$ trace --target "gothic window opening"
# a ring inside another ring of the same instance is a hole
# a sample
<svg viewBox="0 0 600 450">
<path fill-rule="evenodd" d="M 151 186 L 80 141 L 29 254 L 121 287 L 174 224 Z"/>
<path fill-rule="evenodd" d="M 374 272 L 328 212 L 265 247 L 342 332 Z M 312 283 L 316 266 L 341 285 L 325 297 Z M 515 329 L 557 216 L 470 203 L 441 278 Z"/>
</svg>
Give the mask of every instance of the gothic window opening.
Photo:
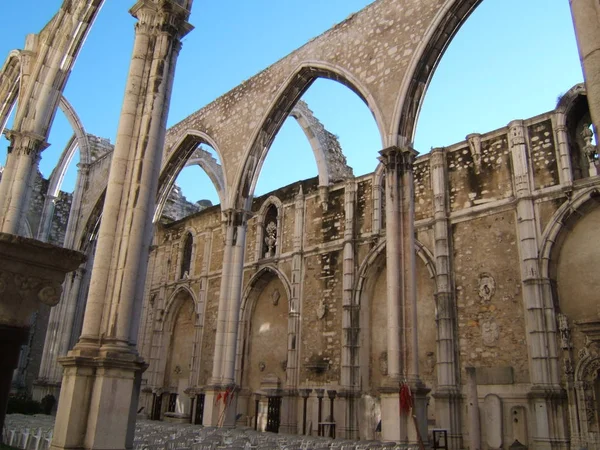
<svg viewBox="0 0 600 450">
<path fill-rule="evenodd" d="M 184 279 L 189 278 L 190 274 L 192 254 L 193 240 L 192 234 L 188 232 L 185 239 L 183 246 L 180 275 L 180 279 Z"/>
<path fill-rule="evenodd" d="M 268 208 L 265 215 L 263 225 L 263 230 L 264 234 L 262 258 L 272 258 L 276 256 L 278 248 L 278 210 L 275 204 L 271 204 Z"/>
</svg>

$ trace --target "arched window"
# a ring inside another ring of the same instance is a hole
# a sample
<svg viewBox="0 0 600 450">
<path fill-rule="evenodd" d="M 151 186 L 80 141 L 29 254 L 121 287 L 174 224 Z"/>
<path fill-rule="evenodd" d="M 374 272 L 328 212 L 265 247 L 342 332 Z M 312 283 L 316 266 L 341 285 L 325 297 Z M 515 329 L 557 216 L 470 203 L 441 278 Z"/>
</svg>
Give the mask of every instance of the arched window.
<svg viewBox="0 0 600 450">
<path fill-rule="evenodd" d="M 270 204 L 265 215 L 263 223 L 263 245 L 262 258 L 271 258 L 276 255 L 278 248 L 278 210 L 275 204 Z"/>
<path fill-rule="evenodd" d="M 184 279 L 190 276 L 193 242 L 193 236 L 189 231 L 186 236 L 184 241 L 181 262 L 180 279 Z"/>
</svg>

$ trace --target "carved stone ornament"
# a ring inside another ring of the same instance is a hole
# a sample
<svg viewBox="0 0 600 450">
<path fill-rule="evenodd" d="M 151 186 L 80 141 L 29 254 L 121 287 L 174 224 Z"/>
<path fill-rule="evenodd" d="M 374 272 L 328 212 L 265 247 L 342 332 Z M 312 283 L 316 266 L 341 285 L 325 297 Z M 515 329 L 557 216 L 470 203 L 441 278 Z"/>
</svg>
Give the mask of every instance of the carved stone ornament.
<svg viewBox="0 0 600 450">
<path fill-rule="evenodd" d="M 560 335 L 561 347 L 564 351 L 572 348 L 571 333 L 568 323 L 568 320 L 567 316 L 561 313 L 557 314 L 558 327 Z"/>
<path fill-rule="evenodd" d="M 470 152 L 473 160 L 475 172 L 479 174 L 481 170 L 481 134 L 471 134 L 467 136 L 468 143 Z"/>
<path fill-rule="evenodd" d="M 281 295 L 278 289 L 275 289 L 272 293 L 271 295 L 271 299 L 274 306 L 276 306 L 279 304 L 279 300 L 281 296 Z"/>
<path fill-rule="evenodd" d="M 18 327 L 29 327 L 31 314 L 38 310 L 40 303 L 53 306 L 59 302 L 62 291 L 62 284 L 66 273 L 74 270 L 86 259 L 81 253 L 23 237 L 0 233 L 0 293 L 2 293 L 2 302 L 0 302 L 0 324 Z"/>
<path fill-rule="evenodd" d="M 258 365 L 259 371 L 262 372 L 265 370 L 266 366 L 265 362 L 261 361 L 260 361 Z"/>
<path fill-rule="evenodd" d="M 478 294 L 481 299 L 485 301 L 490 301 L 494 294 L 496 286 L 495 281 L 491 274 L 484 272 L 479 275 L 478 286 Z"/>
<path fill-rule="evenodd" d="M 321 299 L 318 304 L 316 312 L 317 313 L 317 317 L 320 321 L 321 320 L 324 318 L 326 312 L 326 308 L 325 301 L 322 299 Z"/>
<path fill-rule="evenodd" d="M 499 339 L 499 328 L 498 324 L 494 321 L 486 321 L 482 323 L 482 341 L 485 346 L 492 347 L 496 346 Z"/>
<path fill-rule="evenodd" d="M 264 239 L 265 243 L 267 247 L 265 257 L 269 258 L 274 256 L 275 252 L 275 245 L 277 241 L 277 227 L 276 222 L 272 221 L 267 224 L 265 231 L 266 235 Z"/>
</svg>

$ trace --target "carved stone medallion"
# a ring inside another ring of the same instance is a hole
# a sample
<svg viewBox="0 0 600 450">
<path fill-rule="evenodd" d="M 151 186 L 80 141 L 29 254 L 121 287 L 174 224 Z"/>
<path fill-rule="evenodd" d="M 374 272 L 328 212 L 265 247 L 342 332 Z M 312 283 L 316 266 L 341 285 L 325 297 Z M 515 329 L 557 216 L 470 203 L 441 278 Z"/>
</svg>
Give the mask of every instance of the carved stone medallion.
<svg viewBox="0 0 600 450">
<path fill-rule="evenodd" d="M 484 272 L 479 275 L 478 286 L 478 294 L 481 299 L 485 301 L 490 301 L 495 292 L 495 281 L 491 274 Z"/>
<path fill-rule="evenodd" d="M 499 328 L 496 322 L 492 321 L 487 321 L 482 323 L 482 340 L 484 345 L 490 347 L 496 346 L 499 338 Z"/>
</svg>

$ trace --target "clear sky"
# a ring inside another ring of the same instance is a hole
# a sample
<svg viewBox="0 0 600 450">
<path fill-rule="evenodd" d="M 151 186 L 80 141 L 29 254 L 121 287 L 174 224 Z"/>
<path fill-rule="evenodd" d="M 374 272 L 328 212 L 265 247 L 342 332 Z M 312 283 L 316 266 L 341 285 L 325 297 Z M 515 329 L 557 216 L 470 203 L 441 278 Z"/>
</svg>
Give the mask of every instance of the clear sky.
<svg viewBox="0 0 600 450">
<path fill-rule="evenodd" d="M 450 45 L 432 80 L 419 119 L 414 148 L 424 154 L 432 147 L 454 144 L 473 132 L 486 132 L 506 125 L 510 120 L 529 117 L 555 108 L 556 98 L 582 79 L 569 8 L 567 0 L 483 0 Z M 367 0 L 251 0 L 224 0 L 213 2 L 196 0 L 190 22 L 196 27 L 185 39 L 178 63 L 168 125 L 174 124 L 371 2 Z M 114 142 L 132 45 L 134 20 L 127 12 L 134 0 L 107 0 L 85 44 L 66 88 L 65 95 L 79 115 L 87 132 L 109 138 Z M 325 126 L 340 138 L 343 150 L 357 176 L 374 170 L 382 142 L 368 108 L 347 88 L 329 80 L 318 80 L 302 97 Z M 277 136 L 261 172 L 256 195 L 317 174 L 316 165 L 306 138 L 292 118 L 288 119 Z M 0 61 L 4 59 L 11 49 L 24 47 L 25 34 L 39 31 L 59 8 L 62 0 L 19 0 L 2 5 L 5 19 L 0 32 Z M 51 147 L 42 154 L 41 172 L 48 176 L 72 133 L 65 118 L 58 112 L 49 140 Z M 186 168 L 178 179 L 190 201 L 208 198 L 216 203 L 216 193 L 200 168 Z M 4 162 L 7 142 L 2 138 L 0 142 L 0 160 Z M 64 185 L 67 190 L 72 189 L 74 177 L 73 170 Z"/>
</svg>

